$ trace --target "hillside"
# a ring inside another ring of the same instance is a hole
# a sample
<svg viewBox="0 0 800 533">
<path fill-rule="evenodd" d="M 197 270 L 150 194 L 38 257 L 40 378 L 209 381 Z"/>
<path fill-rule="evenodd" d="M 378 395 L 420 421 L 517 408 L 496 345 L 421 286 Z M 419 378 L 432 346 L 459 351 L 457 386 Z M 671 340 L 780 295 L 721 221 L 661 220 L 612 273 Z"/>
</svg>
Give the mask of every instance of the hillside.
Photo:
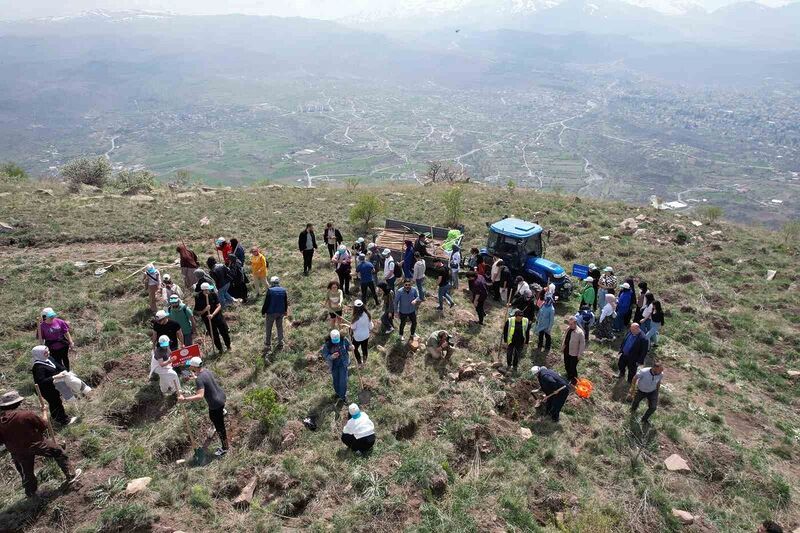
<svg viewBox="0 0 800 533">
<path fill-rule="evenodd" d="M 427 364 L 422 351 L 406 358 L 397 335 L 374 337 L 365 370 L 352 369 L 348 393 L 374 420 L 379 440 L 370 457 L 347 454 L 337 437 L 347 411 L 334 408 L 329 371 L 317 353 L 329 328 L 320 302 L 332 272 L 318 260 L 310 277 L 303 277 L 296 236 L 306 222 L 335 221 L 349 244 L 358 236 L 345 219 L 355 196 L 340 188 L 301 189 L 271 186 L 224 190 L 157 191 L 150 199 L 103 194 L 69 195 L 55 184 L 48 193 L 0 183 L 0 219 L 14 229 L 0 234 L 0 302 L 6 318 L 0 323 L 0 388 L 18 388 L 30 409 L 37 407 L 30 374 L 30 354 L 39 309 L 50 305 L 73 325 L 75 372 L 97 387 L 91 398 L 66 405 L 81 421 L 58 432 L 84 476 L 70 493 L 59 492 L 60 473 L 52 462 L 39 463 L 43 500 L 26 501 L 8 454 L 0 454 L 0 531 L 299 531 L 535 531 L 554 532 L 755 531 L 761 520 L 774 519 L 790 531 L 800 526 L 800 386 L 787 372 L 800 369 L 800 311 L 796 245 L 781 234 L 724 223 L 694 224 L 684 215 L 560 195 L 473 186 L 468 189 L 464 216 L 467 246 L 485 246 L 486 223 L 507 214 L 540 222 L 549 233 L 546 256 L 568 267 L 574 262 L 614 265 L 618 274 L 647 280 L 666 308 L 666 325 L 654 355 L 666 365 L 661 401 L 648 434 L 629 421 L 627 404 L 614 400 L 616 347 L 592 340 L 578 370 L 596 386 L 590 401 L 570 396 L 559 425 L 533 413 L 530 374 L 506 381 L 490 364 L 505 359 L 499 340 L 504 309 L 491 304 L 484 328 L 466 323 L 473 313 L 463 290 L 455 291 L 456 308 L 439 315 L 431 298 L 421 306 L 419 335 L 443 328 L 454 330 L 457 349 L 447 369 Z M 261 246 L 289 293 L 291 307 L 286 347 L 266 369 L 261 358 L 263 322 L 258 301 L 227 311 L 234 350 L 206 360 L 226 391 L 231 452 L 201 468 L 174 464 L 192 454 L 182 414 L 187 408 L 198 437 L 210 427 L 204 402 L 184 405 L 162 397 L 156 380 L 148 382 L 150 311 L 136 269 L 149 261 L 171 263 L 181 239 L 204 260 L 218 234 Z M 387 200 L 389 217 L 443 225 L 440 190 L 430 187 L 372 188 Z M 242 397 L 249 389 L 272 386 L 286 409 L 286 424 L 266 432 L 243 415 Z M 576 299 L 558 304 L 553 350 L 546 356 L 529 348 L 522 368 L 541 363 L 564 372 L 559 344 L 566 316 L 578 307 Z M 256 473 L 260 480 L 250 509 L 235 510 L 233 500 Z M 125 262 L 99 277 L 74 262 L 125 258 Z M 663 460 L 675 452 L 688 461 L 690 472 L 667 472 Z M 132 498 L 123 494 L 127 481 L 152 476 L 150 487 Z M 479 375 L 459 381 L 449 377 L 471 359 Z M 639 216 L 640 233 L 635 238 L 622 232 L 620 221 Z M 670 511 L 675 508 L 695 514 L 695 524 L 683 527 Z M 310 413 L 318 414 L 318 431 L 308 431 L 300 421 Z M 533 437 L 524 440 L 519 427 L 530 428 Z M 766 281 L 767 269 L 778 271 L 774 280 Z"/>
</svg>

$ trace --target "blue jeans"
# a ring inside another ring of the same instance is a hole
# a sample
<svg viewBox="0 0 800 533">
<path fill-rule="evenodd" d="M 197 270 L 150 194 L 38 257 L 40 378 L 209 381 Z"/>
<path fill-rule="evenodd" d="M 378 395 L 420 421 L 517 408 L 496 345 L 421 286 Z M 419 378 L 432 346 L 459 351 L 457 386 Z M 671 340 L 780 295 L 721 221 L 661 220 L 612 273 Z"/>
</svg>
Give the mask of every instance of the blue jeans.
<svg viewBox="0 0 800 533">
<path fill-rule="evenodd" d="M 393 320 L 389 317 L 389 313 L 388 312 L 384 312 L 381 316 L 381 322 L 383 326 L 383 331 L 386 332 L 386 331 L 394 329 L 393 326 Z"/>
<path fill-rule="evenodd" d="M 649 332 L 652 326 L 652 322 L 651 319 L 647 319 L 643 321 L 642 321 L 640 325 L 642 331 L 645 333 Z"/>
<path fill-rule="evenodd" d="M 331 371 L 334 391 L 339 398 L 346 401 L 346 397 L 348 381 L 348 365 L 349 361 L 343 360 L 341 358 L 332 362 L 331 367 Z"/>
<path fill-rule="evenodd" d="M 614 319 L 613 326 L 614 331 L 623 331 L 625 328 L 625 314 L 617 310 L 617 314 Z"/>
<path fill-rule="evenodd" d="M 424 300 L 426 296 L 423 285 L 424 285 L 424 278 L 420 279 L 416 279 L 416 286 L 421 300 Z"/>
<path fill-rule="evenodd" d="M 223 307 L 227 306 L 234 303 L 234 299 L 229 295 L 228 291 L 230 287 L 230 283 L 228 283 L 223 286 L 218 288 L 218 293 L 220 302 Z"/>
<path fill-rule="evenodd" d="M 450 285 L 448 283 L 447 285 L 438 287 L 438 302 L 439 304 L 438 309 L 443 309 L 443 300 L 447 300 L 451 308 L 455 305 L 452 299 L 449 294 Z"/>
<path fill-rule="evenodd" d="M 651 322 L 650 327 L 645 336 L 645 337 L 650 343 L 651 347 L 656 345 L 658 341 L 658 334 L 661 328 L 661 324 L 656 322 Z"/>
</svg>

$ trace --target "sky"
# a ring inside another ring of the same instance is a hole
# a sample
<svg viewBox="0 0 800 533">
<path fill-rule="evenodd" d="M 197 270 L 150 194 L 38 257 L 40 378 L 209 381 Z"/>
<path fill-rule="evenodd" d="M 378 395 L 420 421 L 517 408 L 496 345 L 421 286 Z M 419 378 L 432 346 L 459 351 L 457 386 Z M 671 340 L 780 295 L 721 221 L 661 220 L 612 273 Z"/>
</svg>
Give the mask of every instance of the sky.
<svg viewBox="0 0 800 533">
<path fill-rule="evenodd" d="M 329 19 L 345 18 L 375 9 L 399 7 L 406 0 L 230 0 L 223 2 L 216 0 L 27 0 L 0 0 L 0 19 L 17 19 L 73 15 L 93 9 L 102 9 L 112 11 L 135 9 L 157 11 L 165 11 L 182 14 L 219 14 L 236 13 L 260 15 L 295 16 Z M 738 0 L 697 0 L 707 8 L 712 9 Z M 784 5 L 788 0 L 759 0 L 768 5 Z M 448 4 L 459 0 L 430 0 L 431 3 L 443 3 Z"/>
</svg>

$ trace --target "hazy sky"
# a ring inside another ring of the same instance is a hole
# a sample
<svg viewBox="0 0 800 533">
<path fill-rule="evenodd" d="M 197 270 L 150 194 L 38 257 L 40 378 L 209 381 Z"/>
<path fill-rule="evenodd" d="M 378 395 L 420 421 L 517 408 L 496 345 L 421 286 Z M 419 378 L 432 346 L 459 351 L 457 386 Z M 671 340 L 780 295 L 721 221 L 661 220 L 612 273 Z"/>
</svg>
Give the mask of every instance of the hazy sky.
<svg viewBox="0 0 800 533">
<path fill-rule="evenodd" d="M 184 14 L 213 14 L 236 13 L 287 16 L 299 16 L 317 18 L 338 18 L 345 17 L 380 7 L 393 7 L 402 5 L 406 0 L 235 0 L 222 2 L 216 0 L 37 0 L 0 0 L 0 19 L 14 19 L 72 15 L 93 9 L 102 9 L 114 11 L 130 9 L 138 9 L 158 11 L 167 11 Z M 733 3 L 738 0 L 697 0 L 700 4 L 712 9 L 729 3 Z M 784 5 L 788 0 L 759 0 L 765 5 Z M 430 0 L 430 3 L 438 3 L 451 4 L 460 0 Z"/>
</svg>

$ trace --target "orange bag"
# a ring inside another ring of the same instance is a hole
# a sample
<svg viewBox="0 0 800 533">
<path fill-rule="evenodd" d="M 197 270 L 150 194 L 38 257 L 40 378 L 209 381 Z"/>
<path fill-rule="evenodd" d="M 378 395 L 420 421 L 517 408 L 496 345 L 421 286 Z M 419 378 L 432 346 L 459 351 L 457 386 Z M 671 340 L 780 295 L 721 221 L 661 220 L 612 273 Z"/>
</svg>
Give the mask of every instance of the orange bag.
<svg viewBox="0 0 800 533">
<path fill-rule="evenodd" d="M 593 389 L 593 385 L 588 379 L 584 378 L 579 378 L 576 383 L 575 388 L 576 394 L 580 397 L 585 399 L 589 398 Z"/>
</svg>

